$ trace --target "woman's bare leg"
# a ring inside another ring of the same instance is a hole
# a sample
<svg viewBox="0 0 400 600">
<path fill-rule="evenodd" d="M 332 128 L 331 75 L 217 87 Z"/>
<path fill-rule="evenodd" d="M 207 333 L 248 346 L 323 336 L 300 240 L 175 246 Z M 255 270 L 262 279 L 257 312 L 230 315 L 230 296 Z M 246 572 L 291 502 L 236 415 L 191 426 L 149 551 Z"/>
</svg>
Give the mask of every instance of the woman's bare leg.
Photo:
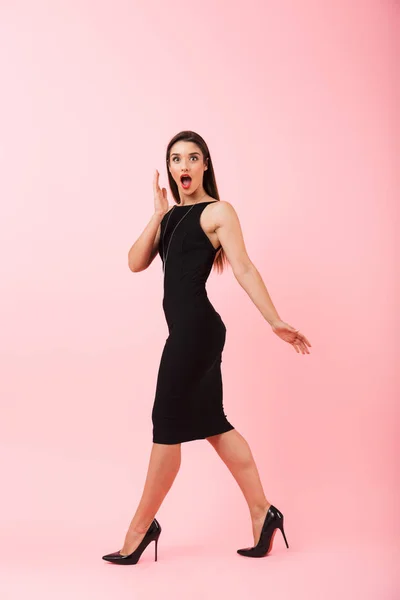
<svg viewBox="0 0 400 600">
<path fill-rule="evenodd" d="M 138 547 L 164 499 L 172 485 L 181 465 L 181 444 L 176 444 L 170 445 L 153 443 L 147 474 L 141 499 L 127 532 L 124 545 L 120 553 L 126 555 L 131 553 Z"/>
<path fill-rule="evenodd" d="M 247 442 L 241 434 L 235 429 L 225 433 L 212 436 L 206 438 L 214 448 L 220 457 L 227 466 L 234 477 L 243 493 L 249 507 L 253 530 L 254 544 L 255 546 L 259 539 L 266 514 L 271 504 L 267 499 L 264 492 L 259 475 L 251 450 Z"/>
</svg>

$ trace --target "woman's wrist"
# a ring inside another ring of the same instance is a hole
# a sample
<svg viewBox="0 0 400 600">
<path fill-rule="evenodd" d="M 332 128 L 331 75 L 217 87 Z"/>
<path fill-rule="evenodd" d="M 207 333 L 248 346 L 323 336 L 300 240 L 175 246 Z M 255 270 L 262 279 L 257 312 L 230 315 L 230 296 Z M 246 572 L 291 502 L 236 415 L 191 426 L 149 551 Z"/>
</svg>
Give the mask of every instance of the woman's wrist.
<svg viewBox="0 0 400 600">
<path fill-rule="evenodd" d="M 277 326 L 278 325 L 283 322 L 280 318 L 275 318 L 270 321 L 269 322 L 269 323 L 272 328 Z"/>
<path fill-rule="evenodd" d="M 161 221 L 164 216 L 168 211 L 155 211 L 152 216 L 155 220 Z"/>
</svg>

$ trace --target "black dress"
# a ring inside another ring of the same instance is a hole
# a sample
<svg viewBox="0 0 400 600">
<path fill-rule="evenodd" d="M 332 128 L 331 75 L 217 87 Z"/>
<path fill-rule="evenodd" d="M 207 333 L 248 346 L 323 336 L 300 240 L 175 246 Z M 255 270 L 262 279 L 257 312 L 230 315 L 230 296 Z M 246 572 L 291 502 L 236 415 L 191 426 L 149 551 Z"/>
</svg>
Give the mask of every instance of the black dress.
<svg viewBox="0 0 400 600">
<path fill-rule="evenodd" d="M 200 225 L 201 212 L 213 201 L 183 206 L 176 205 L 162 218 L 159 251 L 161 260 L 165 254 L 167 259 L 163 262 L 164 276 L 164 288 L 163 307 L 169 331 L 162 354 L 158 374 L 152 415 L 154 443 L 173 444 L 204 438 L 234 429 L 227 419 L 223 407 L 223 390 L 221 374 L 222 351 L 225 343 L 226 328 L 220 316 L 209 301 L 205 287 L 217 251 Z"/>
</svg>

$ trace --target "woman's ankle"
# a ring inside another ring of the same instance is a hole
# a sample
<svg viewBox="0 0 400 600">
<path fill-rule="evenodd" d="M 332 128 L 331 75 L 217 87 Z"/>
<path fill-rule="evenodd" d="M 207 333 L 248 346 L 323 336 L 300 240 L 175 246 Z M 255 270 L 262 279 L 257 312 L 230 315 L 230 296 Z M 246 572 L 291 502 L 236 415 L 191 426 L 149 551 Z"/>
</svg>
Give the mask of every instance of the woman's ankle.
<svg viewBox="0 0 400 600">
<path fill-rule="evenodd" d="M 256 505 L 250 509 L 251 518 L 253 521 L 261 518 L 265 516 L 271 504 L 266 499 L 265 503 Z"/>
</svg>

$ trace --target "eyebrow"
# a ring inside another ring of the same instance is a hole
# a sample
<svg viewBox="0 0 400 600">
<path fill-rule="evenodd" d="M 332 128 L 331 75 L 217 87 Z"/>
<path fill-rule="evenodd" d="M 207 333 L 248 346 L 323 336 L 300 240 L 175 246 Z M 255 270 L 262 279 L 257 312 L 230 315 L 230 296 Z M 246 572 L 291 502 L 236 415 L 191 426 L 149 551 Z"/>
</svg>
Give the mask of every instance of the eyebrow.
<svg viewBox="0 0 400 600">
<path fill-rule="evenodd" d="M 200 155 L 200 153 L 198 152 L 193 152 L 189 153 L 189 155 Z M 171 156 L 178 155 L 176 156 L 180 156 L 180 154 L 178 153 L 172 153 Z"/>
</svg>

